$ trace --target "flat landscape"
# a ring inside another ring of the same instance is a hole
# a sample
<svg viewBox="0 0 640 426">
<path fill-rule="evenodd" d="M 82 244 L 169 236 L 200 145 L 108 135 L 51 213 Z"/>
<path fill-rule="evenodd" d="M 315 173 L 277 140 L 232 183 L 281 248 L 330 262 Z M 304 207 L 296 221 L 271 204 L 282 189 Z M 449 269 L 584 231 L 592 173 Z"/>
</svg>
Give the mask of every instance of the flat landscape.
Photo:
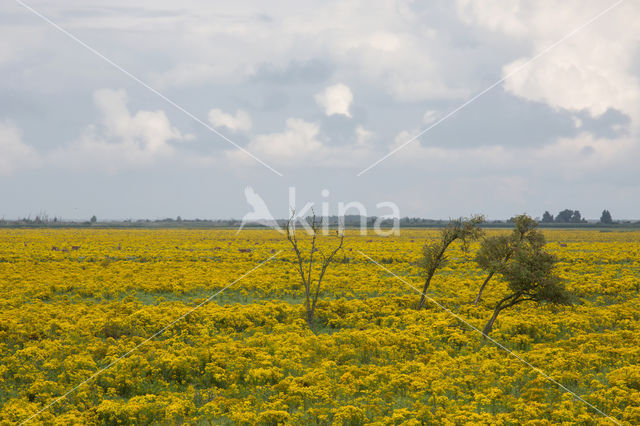
<svg viewBox="0 0 640 426">
<path fill-rule="evenodd" d="M 497 277 L 489 283 L 478 306 L 472 303 L 486 275 L 474 261 L 477 241 L 465 251 L 455 243 L 449 251 L 449 263 L 434 275 L 425 309 L 414 309 L 421 295 L 407 284 L 420 288 L 424 281 L 418 265 L 424 243 L 437 237 L 438 230 L 403 229 L 400 236 L 382 237 L 347 231 L 343 247 L 327 270 L 320 292 L 314 332 L 305 322 L 304 296 L 296 256 L 285 236 L 273 230 L 198 230 L 2 229 L 0 235 L 0 423 L 13 424 L 28 420 L 34 424 L 344 424 L 416 425 L 421 424 L 612 424 L 602 412 L 625 424 L 640 424 L 640 232 L 581 230 L 542 230 L 548 242 L 546 249 L 558 257 L 557 272 L 575 298 L 571 307 L 524 302 L 502 312 L 494 325 L 490 341 L 479 332 L 490 317 L 496 304 L 506 293 L 506 284 Z M 487 235 L 498 235 L 509 230 L 489 230 Z"/>
</svg>

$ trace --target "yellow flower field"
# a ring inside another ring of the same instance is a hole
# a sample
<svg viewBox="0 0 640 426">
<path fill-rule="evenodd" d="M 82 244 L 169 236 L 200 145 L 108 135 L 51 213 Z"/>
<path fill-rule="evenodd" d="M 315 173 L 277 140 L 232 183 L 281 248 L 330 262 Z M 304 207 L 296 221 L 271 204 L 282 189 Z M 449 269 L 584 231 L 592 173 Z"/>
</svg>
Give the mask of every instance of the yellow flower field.
<svg viewBox="0 0 640 426">
<path fill-rule="evenodd" d="M 306 325 L 295 256 L 283 235 L 271 230 L 246 230 L 236 235 L 235 230 L 68 230 L 0 230 L 0 423 L 67 424 L 282 424 L 394 425 L 445 424 L 612 424 L 610 420 L 431 302 L 422 312 L 413 309 L 419 297 L 414 290 L 358 253 L 363 252 L 416 287 L 422 283 L 416 263 L 425 240 L 436 237 L 437 230 L 404 229 L 399 237 L 362 236 L 348 231 L 343 250 L 325 275 L 317 315 L 321 326 L 315 335 Z M 640 232 L 607 232 L 576 230 L 545 230 L 549 250 L 560 257 L 559 272 L 578 299 L 570 308 L 525 303 L 502 312 L 490 336 L 621 424 L 640 424 Z M 472 304 L 484 275 L 472 260 L 476 243 L 468 254 L 453 246 L 450 264 L 436 274 L 428 295 L 476 327 L 483 327 L 505 287 L 498 278 L 491 282 L 478 306 Z M 147 342 L 148 338 L 275 254 L 274 258 Z"/>
</svg>

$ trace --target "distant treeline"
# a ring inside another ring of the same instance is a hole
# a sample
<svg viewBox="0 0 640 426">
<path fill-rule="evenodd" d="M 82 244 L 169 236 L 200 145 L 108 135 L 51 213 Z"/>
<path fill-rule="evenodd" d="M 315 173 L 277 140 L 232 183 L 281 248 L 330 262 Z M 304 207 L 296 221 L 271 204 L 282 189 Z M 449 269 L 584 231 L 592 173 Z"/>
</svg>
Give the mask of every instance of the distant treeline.
<svg viewBox="0 0 640 426">
<path fill-rule="evenodd" d="M 91 227 L 106 228 L 239 228 L 243 221 L 236 219 L 184 219 L 179 216 L 177 218 L 113 220 L 100 221 L 94 216 L 86 221 L 65 220 L 55 217 L 37 216 L 33 218 L 26 218 L 15 220 L 0 219 L 0 227 L 5 228 L 87 228 Z M 640 228 L 640 221 L 636 220 L 613 221 L 609 212 L 605 210 L 600 221 L 586 221 L 577 210 L 563 210 L 555 217 L 546 211 L 539 223 L 541 227 L 554 228 Z M 367 228 L 373 228 L 376 223 L 383 228 L 391 228 L 394 224 L 394 219 L 380 219 L 376 217 L 364 217 L 357 215 L 346 215 L 342 221 L 346 228 L 361 228 L 364 223 Z M 450 220 L 442 220 L 404 217 L 399 219 L 399 227 L 412 228 L 439 228 L 447 225 Z M 505 220 L 488 220 L 480 226 L 487 228 L 513 228 L 513 218 Z M 330 216 L 328 222 L 330 227 L 337 227 L 341 219 L 337 216 Z M 244 228 L 265 228 L 269 226 L 252 222 L 244 224 Z M 284 229 L 287 223 L 287 219 L 280 219 L 276 221 L 280 227 Z"/>
</svg>

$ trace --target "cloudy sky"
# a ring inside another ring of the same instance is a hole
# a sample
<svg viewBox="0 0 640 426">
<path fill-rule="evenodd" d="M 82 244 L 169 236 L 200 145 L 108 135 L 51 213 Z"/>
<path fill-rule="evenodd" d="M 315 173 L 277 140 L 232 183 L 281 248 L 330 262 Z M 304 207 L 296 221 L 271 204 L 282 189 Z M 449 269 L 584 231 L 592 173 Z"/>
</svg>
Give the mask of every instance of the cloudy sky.
<svg viewBox="0 0 640 426">
<path fill-rule="evenodd" d="M 587 218 L 597 218 L 605 207 L 617 218 L 640 218 L 640 31 L 640 3 L 608 1 L 418 1 L 232 2 L 146 0 L 24 1 L 6 0 L 0 6 L 0 217 L 13 218 L 43 214 L 81 220 L 95 214 L 100 218 L 240 218 L 249 210 L 244 189 L 250 185 L 279 218 L 287 214 L 289 187 L 296 187 L 296 204 L 326 202 L 334 213 L 339 202 L 361 201 L 370 215 L 388 214 L 375 205 L 386 200 L 397 204 L 402 216 L 441 218 L 479 213 L 501 219 L 523 211 L 539 217 L 544 210 L 579 209 Z"/>
</svg>

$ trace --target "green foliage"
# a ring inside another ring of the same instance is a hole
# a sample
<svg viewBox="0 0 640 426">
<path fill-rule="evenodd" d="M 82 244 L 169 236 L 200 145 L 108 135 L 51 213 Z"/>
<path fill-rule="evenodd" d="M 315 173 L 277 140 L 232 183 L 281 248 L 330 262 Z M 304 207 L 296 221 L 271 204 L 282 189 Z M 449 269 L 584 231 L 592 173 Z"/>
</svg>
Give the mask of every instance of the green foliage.
<svg viewBox="0 0 640 426">
<path fill-rule="evenodd" d="M 526 301 L 543 302 L 555 304 L 567 305 L 571 303 L 571 294 L 565 289 L 563 281 L 555 274 L 554 268 L 557 262 L 557 257 L 544 251 L 545 240 L 542 234 L 535 229 L 537 225 L 534 220 L 524 214 L 516 218 L 516 227 L 510 238 L 509 246 L 511 250 L 501 263 L 499 258 L 491 258 L 490 255 L 499 256 L 497 250 L 492 252 L 488 249 L 497 243 L 486 243 L 485 254 L 478 259 L 493 268 L 489 277 L 495 272 L 500 273 L 508 286 L 509 294 L 498 302 L 491 318 L 486 325 L 483 331 L 485 335 L 489 334 L 497 317 L 502 310 Z M 483 285 L 481 292 L 487 282 L 488 278 Z"/>
<path fill-rule="evenodd" d="M 475 305 L 480 301 L 483 291 L 495 273 L 499 273 L 503 272 L 509 260 L 513 254 L 518 248 L 523 247 L 541 248 L 545 243 L 545 239 L 542 233 L 537 230 L 537 222 L 532 218 L 525 214 L 513 217 L 514 229 L 509 237 L 502 235 L 489 237 L 484 239 L 479 250 L 476 255 L 475 260 L 477 264 L 489 274 L 481 286 L 477 296 L 474 302 Z"/>
<path fill-rule="evenodd" d="M 441 230 L 439 239 L 431 242 L 426 243 L 423 247 L 423 256 L 419 261 L 419 265 L 425 278 L 425 282 L 420 301 L 416 309 L 423 309 L 426 299 L 426 292 L 437 269 L 445 266 L 448 260 L 445 253 L 447 249 L 453 242 L 457 240 L 461 242 L 463 250 L 467 250 L 470 242 L 479 239 L 483 234 L 483 230 L 478 226 L 485 220 L 483 216 L 477 215 L 470 218 L 460 218 L 451 220 L 447 226 Z"/>
<path fill-rule="evenodd" d="M 483 233 L 479 226 L 484 220 L 484 216 L 474 216 L 470 219 L 462 218 L 451 220 L 447 226 L 441 230 L 440 238 L 434 241 L 428 242 L 423 246 L 423 255 L 419 262 L 425 276 L 432 276 L 436 269 L 446 266 L 447 260 L 445 253 L 447 249 L 454 241 L 459 240 L 462 244 L 464 250 L 468 249 L 468 244 L 472 241 L 477 240 Z"/>
<path fill-rule="evenodd" d="M 503 235 L 486 237 L 482 242 L 480 247 L 475 257 L 475 261 L 481 268 L 490 272 L 499 270 L 503 265 L 504 261 L 509 257 L 513 250 L 512 244 L 512 240 L 509 236 Z"/>
<path fill-rule="evenodd" d="M 515 247 L 523 243 L 528 244 L 533 247 L 542 247 L 546 242 L 543 234 L 536 229 L 538 225 L 536 221 L 525 213 L 515 218 L 515 228 L 511 236 L 514 248 Z"/>
<path fill-rule="evenodd" d="M 565 209 L 557 214 L 556 219 L 555 217 L 555 222 L 564 223 L 572 222 L 571 221 L 572 216 L 573 218 L 573 210 Z"/>
<path fill-rule="evenodd" d="M 557 262 L 557 257 L 552 254 L 545 252 L 540 248 L 530 247 L 518 247 L 511 261 L 507 264 L 502 273 L 503 277 L 507 283 L 513 295 L 512 301 L 517 302 L 527 300 L 539 302 L 548 302 L 558 304 L 570 304 L 570 298 L 561 280 L 554 272 L 554 268 Z"/>
<path fill-rule="evenodd" d="M 572 216 L 571 221 L 572 222 L 578 223 L 582 221 L 581 213 L 577 210 L 575 211 L 574 211 Z"/>
<path fill-rule="evenodd" d="M 462 244 L 463 249 L 468 249 L 468 245 L 469 243 L 478 239 L 483 235 L 483 230 L 478 226 L 486 220 L 483 215 L 477 215 L 470 218 L 459 218 L 451 221 L 442 231 L 441 240 L 445 248 L 458 239 Z"/>
<path fill-rule="evenodd" d="M 558 213 L 555 219 L 555 222 L 560 223 L 579 223 L 586 222 L 582 217 L 579 210 L 575 210 L 565 209 Z"/>
<path fill-rule="evenodd" d="M 612 216 L 611 214 L 607 209 L 603 210 L 600 220 L 600 223 L 605 224 L 609 224 L 613 223 Z"/>
<path fill-rule="evenodd" d="M 444 253 L 446 249 L 442 241 L 438 240 L 433 242 L 427 243 L 422 247 L 422 256 L 418 262 L 424 273 L 428 274 L 430 272 L 440 268 L 446 266 L 448 259 Z"/>
</svg>

